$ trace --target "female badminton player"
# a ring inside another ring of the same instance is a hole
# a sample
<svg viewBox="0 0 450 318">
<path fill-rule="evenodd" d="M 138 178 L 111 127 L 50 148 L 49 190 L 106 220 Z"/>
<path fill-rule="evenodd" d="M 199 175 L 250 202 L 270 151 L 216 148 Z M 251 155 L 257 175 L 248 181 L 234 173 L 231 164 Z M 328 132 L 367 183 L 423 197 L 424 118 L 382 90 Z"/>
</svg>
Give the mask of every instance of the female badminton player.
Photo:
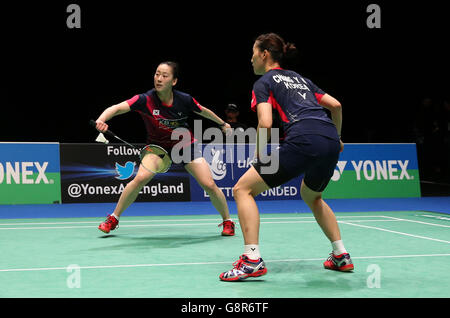
<svg viewBox="0 0 450 318">
<path fill-rule="evenodd" d="M 96 121 L 96 129 L 101 132 L 109 130 L 106 122 L 115 116 L 132 111 L 138 112 L 144 121 L 147 132 L 147 142 L 161 146 L 170 154 L 173 147 L 181 141 L 171 139 L 171 134 L 174 129 L 181 127 L 189 128 L 187 120 L 195 113 L 220 125 L 223 132 L 231 127 L 209 109 L 201 105 L 190 95 L 174 89 L 178 79 L 178 63 L 168 61 L 159 64 L 154 75 L 154 88 L 143 94 L 136 95 L 130 99 L 105 109 Z M 215 183 L 211 174 L 209 166 L 203 157 L 197 143 L 189 129 L 190 139 L 181 146 L 183 152 L 187 151 L 189 159 L 183 163 L 185 168 L 196 180 L 209 196 L 212 203 L 222 217 L 223 221 L 219 226 L 223 225 L 222 236 L 234 236 L 234 222 L 231 220 L 225 196 Z M 127 184 L 122 193 L 114 210 L 98 228 L 106 234 L 118 226 L 120 216 L 136 199 L 142 188 L 156 175 L 140 165 L 135 178 Z M 159 159 L 155 155 L 155 160 Z M 179 155 L 184 158 L 187 156 Z"/>
<path fill-rule="evenodd" d="M 304 173 L 300 192 L 303 199 L 312 211 L 316 220 L 332 245 L 332 252 L 324 264 L 324 268 L 342 271 L 354 270 L 353 263 L 342 242 L 338 225 L 333 212 L 322 198 L 322 194 L 332 176 L 338 160 L 339 154 L 343 149 L 343 143 L 339 140 L 342 126 L 342 116 L 341 105 L 337 100 L 320 89 L 314 83 L 293 71 L 281 68 L 282 63 L 286 57 L 293 56 L 296 50 L 295 45 L 287 43 L 276 33 L 261 34 L 254 43 L 251 61 L 255 75 L 262 75 L 253 86 L 251 108 L 258 113 L 257 141 L 261 136 L 262 129 L 272 127 L 272 108 L 280 115 L 285 135 L 278 150 L 270 155 L 270 161 L 278 160 L 279 168 L 277 172 L 268 174 L 263 172 L 264 165 L 257 159 L 246 173 L 242 176 L 234 187 L 233 192 L 237 207 L 239 220 L 244 238 L 244 252 L 234 264 L 234 268 L 220 274 L 220 280 L 233 281 L 264 275 L 268 272 L 259 250 L 259 228 L 260 224 L 259 213 L 254 197 L 267 189 L 278 186 Z M 256 158 L 260 159 L 261 147 L 257 142 Z M 331 119 L 327 115 L 325 108 L 330 111 Z"/>
</svg>

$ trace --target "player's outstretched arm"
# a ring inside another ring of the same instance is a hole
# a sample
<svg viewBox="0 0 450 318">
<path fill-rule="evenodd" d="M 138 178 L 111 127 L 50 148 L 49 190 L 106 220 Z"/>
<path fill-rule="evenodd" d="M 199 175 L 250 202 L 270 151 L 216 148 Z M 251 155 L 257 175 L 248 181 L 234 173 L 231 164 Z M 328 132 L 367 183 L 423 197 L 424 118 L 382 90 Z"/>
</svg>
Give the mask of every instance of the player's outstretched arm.
<svg viewBox="0 0 450 318">
<path fill-rule="evenodd" d="M 225 134 L 226 133 L 231 129 L 231 126 L 223 120 L 211 110 L 203 106 L 201 112 L 197 112 L 195 113 L 214 122 L 220 125 L 222 130 Z"/>
<path fill-rule="evenodd" d="M 130 111 L 130 107 L 128 103 L 128 102 L 125 101 L 118 104 L 106 108 L 96 121 L 96 129 L 101 132 L 104 132 L 108 130 L 108 126 L 106 122 L 115 116 L 126 113 Z"/>
</svg>

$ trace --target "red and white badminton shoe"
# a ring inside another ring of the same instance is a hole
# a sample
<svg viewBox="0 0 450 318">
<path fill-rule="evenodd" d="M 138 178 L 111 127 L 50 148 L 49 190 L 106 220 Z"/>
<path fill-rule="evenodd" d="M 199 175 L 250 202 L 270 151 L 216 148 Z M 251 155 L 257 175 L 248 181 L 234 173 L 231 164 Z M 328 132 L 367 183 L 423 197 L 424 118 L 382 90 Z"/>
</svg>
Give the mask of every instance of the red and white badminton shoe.
<svg viewBox="0 0 450 318">
<path fill-rule="evenodd" d="M 234 268 L 226 272 L 221 273 L 219 277 L 222 281 L 238 281 L 246 279 L 250 277 L 258 277 L 267 274 L 267 269 L 263 260 L 260 258 L 257 260 L 253 260 L 249 259 L 246 255 L 241 255 L 238 261 L 233 263 Z"/>
<path fill-rule="evenodd" d="M 219 227 L 223 225 L 223 230 L 221 234 L 223 236 L 234 236 L 235 234 L 235 222 L 234 222 L 230 220 L 227 220 L 218 225 L 218 227 Z"/>
<path fill-rule="evenodd" d="M 100 230 L 103 232 L 108 234 L 111 231 L 115 229 L 118 225 L 119 221 L 112 215 L 108 215 L 106 220 L 99 225 L 98 228 Z"/>
<path fill-rule="evenodd" d="M 334 255 L 334 253 L 330 253 L 330 257 L 323 263 L 325 268 L 327 269 L 341 271 L 350 271 L 354 270 L 354 266 L 351 259 L 349 254 L 347 253 L 343 253 L 339 255 Z"/>
</svg>

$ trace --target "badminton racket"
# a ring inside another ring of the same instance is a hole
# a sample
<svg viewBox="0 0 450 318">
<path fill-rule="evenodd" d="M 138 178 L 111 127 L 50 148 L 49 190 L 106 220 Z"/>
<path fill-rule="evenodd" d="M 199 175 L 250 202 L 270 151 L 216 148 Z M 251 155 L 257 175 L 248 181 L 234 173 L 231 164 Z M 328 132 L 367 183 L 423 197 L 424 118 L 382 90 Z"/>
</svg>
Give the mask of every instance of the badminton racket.
<svg viewBox="0 0 450 318">
<path fill-rule="evenodd" d="M 127 145 L 139 151 L 139 162 L 144 168 L 150 172 L 155 173 L 163 173 L 167 172 L 170 168 L 172 161 L 167 151 L 162 147 L 158 145 L 153 144 L 149 144 L 143 147 L 144 148 L 139 148 L 123 139 L 109 129 L 104 132 L 99 134 L 96 141 L 101 142 L 106 144 L 110 142 L 103 136 L 105 135 L 114 138 Z M 90 120 L 90 125 L 96 128 L 96 123 L 94 120 Z"/>
</svg>

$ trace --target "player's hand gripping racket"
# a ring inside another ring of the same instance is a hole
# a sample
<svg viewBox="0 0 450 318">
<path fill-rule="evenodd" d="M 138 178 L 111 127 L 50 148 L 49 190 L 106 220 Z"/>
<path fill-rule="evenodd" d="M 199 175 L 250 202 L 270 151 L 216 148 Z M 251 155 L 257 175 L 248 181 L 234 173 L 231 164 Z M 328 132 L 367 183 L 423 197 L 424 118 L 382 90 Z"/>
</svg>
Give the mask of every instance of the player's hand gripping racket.
<svg viewBox="0 0 450 318">
<path fill-rule="evenodd" d="M 135 149 L 139 149 L 139 154 L 140 164 L 147 170 L 153 173 L 164 173 L 168 171 L 172 163 L 172 161 L 167 151 L 163 148 L 157 145 L 151 144 L 145 146 L 141 149 L 135 146 L 124 140 L 108 129 L 108 130 L 102 133 L 98 136 L 96 140 L 104 143 L 108 143 L 108 141 L 103 135 L 107 135 L 116 139 L 122 142 Z M 90 120 L 90 125 L 96 128 L 96 123 L 94 120 Z"/>
</svg>

